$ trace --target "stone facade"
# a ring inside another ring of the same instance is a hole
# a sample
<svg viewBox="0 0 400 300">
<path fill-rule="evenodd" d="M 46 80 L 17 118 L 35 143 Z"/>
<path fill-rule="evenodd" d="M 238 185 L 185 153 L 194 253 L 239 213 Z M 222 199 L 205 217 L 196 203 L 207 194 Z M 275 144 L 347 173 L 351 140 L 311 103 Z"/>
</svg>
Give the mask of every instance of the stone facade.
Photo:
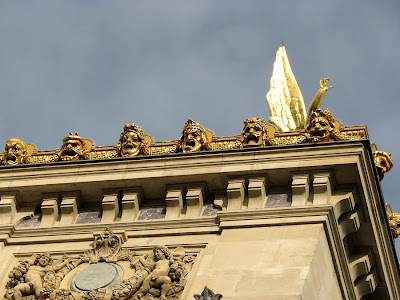
<svg viewBox="0 0 400 300">
<path fill-rule="evenodd" d="M 90 160 L 4 166 L 0 170 L 0 297 L 10 299 L 192 299 L 230 299 L 307 299 L 400 299 L 400 282 L 398 261 L 380 189 L 379 178 L 368 140 L 289 145 L 275 147 L 241 148 L 222 151 L 184 152 L 169 156 L 136 156 L 119 159 Z"/>
</svg>

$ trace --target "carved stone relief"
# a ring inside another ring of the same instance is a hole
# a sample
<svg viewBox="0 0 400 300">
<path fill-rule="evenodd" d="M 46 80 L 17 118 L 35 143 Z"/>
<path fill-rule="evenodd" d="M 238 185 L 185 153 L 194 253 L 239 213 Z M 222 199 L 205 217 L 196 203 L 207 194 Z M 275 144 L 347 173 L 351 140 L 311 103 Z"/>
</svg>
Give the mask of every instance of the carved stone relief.
<svg viewBox="0 0 400 300">
<path fill-rule="evenodd" d="M 30 259 L 21 261 L 9 272 L 9 279 L 6 285 L 6 293 L 5 298 L 10 300 L 75 299 L 73 300 L 118 299 L 179 299 L 184 288 L 189 273 L 192 268 L 195 256 L 186 254 L 182 247 L 171 249 L 165 246 L 156 246 L 148 253 L 139 253 L 121 247 L 124 240 L 123 235 L 114 234 L 110 229 L 105 229 L 102 233 L 96 236 L 93 243 L 93 249 L 89 250 L 77 257 L 72 257 L 65 255 L 56 261 L 49 253 L 34 254 Z"/>
</svg>

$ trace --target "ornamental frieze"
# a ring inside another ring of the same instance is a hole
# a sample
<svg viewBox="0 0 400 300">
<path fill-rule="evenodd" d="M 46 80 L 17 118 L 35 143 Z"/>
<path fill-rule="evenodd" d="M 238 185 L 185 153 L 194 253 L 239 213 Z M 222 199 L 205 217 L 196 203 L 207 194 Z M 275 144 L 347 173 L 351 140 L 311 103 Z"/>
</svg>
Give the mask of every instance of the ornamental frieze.
<svg viewBox="0 0 400 300">
<path fill-rule="evenodd" d="M 60 149 L 52 151 L 37 151 L 34 146 L 16 138 L 11 138 L 6 142 L 5 149 L 1 157 L 1 165 L 9 165 L 48 163 L 63 161 L 92 160 L 151 155 L 157 155 L 177 153 L 184 153 L 233 149 L 278 146 L 331 141 L 368 139 L 366 127 L 342 127 L 339 122 L 335 120 L 329 110 L 318 110 L 311 115 L 309 125 L 304 130 L 289 132 L 280 132 L 273 126 L 266 123 L 264 119 L 255 117 L 244 120 L 244 126 L 241 134 L 233 137 L 215 137 L 211 130 L 206 129 L 198 123 L 190 119 L 186 122 L 179 140 L 168 142 L 154 142 L 149 135 L 145 134 L 140 126 L 133 123 L 125 125 L 121 133 L 117 144 L 113 146 L 95 147 L 93 141 L 82 137 L 77 133 L 71 133 L 64 138 Z"/>
<path fill-rule="evenodd" d="M 34 254 L 30 259 L 20 261 L 9 273 L 9 279 L 6 285 L 5 299 L 14 300 L 59 300 L 72 299 L 76 300 L 127 299 L 168 299 L 172 300 L 180 298 L 185 286 L 188 275 L 192 268 L 195 259 L 194 255 L 188 255 L 182 247 L 171 249 L 165 246 L 156 246 L 146 253 L 138 253 L 132 250 L 121 247 L 124 241 L 124 237 L 113 233 L 110 229 L 106 229 L 101 233 L 95 236 L 92 249 L 78 256 L 71 256 L 65 255 L 57 260 L 47 253 Z"/>
</svg>

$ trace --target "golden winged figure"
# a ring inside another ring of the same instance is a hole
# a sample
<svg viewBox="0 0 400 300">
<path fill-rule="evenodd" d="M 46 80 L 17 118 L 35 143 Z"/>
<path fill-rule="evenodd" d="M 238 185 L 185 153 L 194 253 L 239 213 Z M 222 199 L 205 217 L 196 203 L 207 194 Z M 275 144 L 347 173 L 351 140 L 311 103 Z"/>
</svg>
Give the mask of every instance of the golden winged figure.
<svg viewBox="0 0 400 300">
<path fill-rule="evenodd" d="M 329 78 L 322 78 L 319 83 L 320 87 L 310 104 L 306 115 L 305 105 L 302 94 L 292 71 L 286 52 L 285 47 L 281 45 L 276 54 L 276 58 L 273 67 L 273 73 L 270 82 L 270 89 L 266 96 L 271 116 L 268 121 L 277 127 L 281 132 L 299 130 L 305 128 L 308 119 L 312 112 L 320 108 L 323 99 L 327 91 L 333 87 L 328 85 Z"/>
</svg>

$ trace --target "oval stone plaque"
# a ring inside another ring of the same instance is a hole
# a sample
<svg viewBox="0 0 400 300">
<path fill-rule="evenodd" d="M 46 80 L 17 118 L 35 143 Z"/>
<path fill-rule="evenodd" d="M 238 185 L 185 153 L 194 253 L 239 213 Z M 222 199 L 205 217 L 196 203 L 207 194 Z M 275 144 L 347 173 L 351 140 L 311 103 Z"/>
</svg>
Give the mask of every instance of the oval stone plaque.
<svg viewBox="0 0 400 300">
<path fill-rule="evenodd" d="M 92 264 L 83 269 L 76 274 L 71 283 L 72 289 L 76 291 L 88 291 L 101 288 L 104 288 L 117 282 L 122 276 L 122 269 L 118 265 L 109 263 L 95 263 L 97 264 Z"/>
</svg>

